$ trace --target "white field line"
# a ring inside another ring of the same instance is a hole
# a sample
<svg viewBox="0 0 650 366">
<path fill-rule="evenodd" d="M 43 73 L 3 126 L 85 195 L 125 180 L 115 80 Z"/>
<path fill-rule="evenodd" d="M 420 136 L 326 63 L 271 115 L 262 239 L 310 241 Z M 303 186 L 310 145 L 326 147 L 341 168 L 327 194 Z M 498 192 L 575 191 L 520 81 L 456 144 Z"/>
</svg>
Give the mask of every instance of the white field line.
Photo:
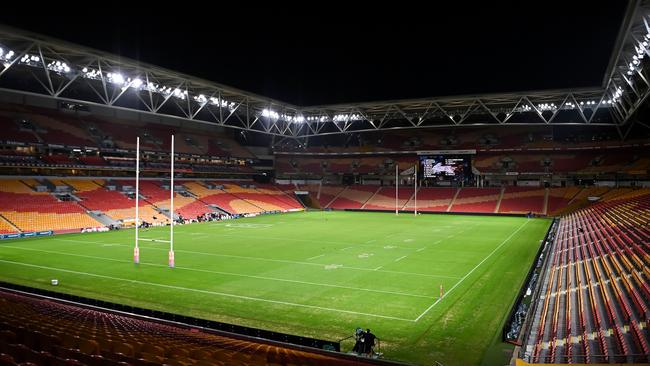
<svg viewBox="0 0 650 366">
<path fill-rule="evenodd" d="M 395 262 L 397 262 L 407 257 L 406 255 L 401 257 L 400 257 L 395 260 Z"/>
<path fill-rule="evenodd" d="M 239 259 L 263 261 L 281 263 L 285 263 L 323 267 L 325 265 L 317 263 L 266 258 L 211 253 L 183 250 L 175 249 L 175 253 L 182 253 L 195 254 L 205 256 L 212 256 L 228 258 L 235 258 Z M 458 279 L 461 277 L 453 276 L 437 275 L 409 272 L 397 271 L 383 270 L 380 272 L 417 276 L 435 278 L 443 278 Z M 59 239 L 55 238 L 51 240 L 84 244 L 112 244 L 116 246 L 128 247 L 132 247 L 131 245 L 127 245 L 116 243 L 85 241 L 66 239 Z M 352 270 L 365 271 L 375 271 L 371 268 L 367 268 L 347 266 L 341 266 L 340 268 Z M 152 246 L 139 246 L 146 249 L 167 251 L 169 249 Z"/>
<path fill-rule="evenodd" d="M 346 245 L 355 244 L 340 250 L 344 250 L 356 247 L 360 247 L 383 248 L 383 245 L 373 245 L 367 244 L 375 241 L 370 241 L 363 244 L 347 242 L 329 241 L 314 240 L 308 239 L 294 238 L 278 237 L 262 236 L 258 236 L 243 234 L 218 234 L 222 237 L 246 238 L 267 240 L 269 239 L 274 240 L 299 242 L 315 244 L 325 244 L 342 245 Z M 399 248 L 406 249 L 414 249 L 416 248 L 404 247 Z"/>
<path fill-rule="evenodd" d="M 324 255 L 326 254 L 322 254 L 320 255 L 314 256 L 307 259 L 308 261 L 311 260 L 312 260 L 326 256 Z"/>
<path fill-rule="evenodd" d="M 276 240 L 289 241 L 310 243 L 321 244 L 347 245 L 353 245 L 351 244 L 357 245 L 357 243 L 348 242 L 317 240 L 306 239 L 296 238 L 278 237 L 264 236 L 259 236 L 244 234 L 236 234 L 230 233 L 228 234 L 220 234 L 220 236 L 231 237 L 240 237 L 255 239 L 272 240 Z"/>
<path fill-rule="evenodd" d="M 376 271 L 377 271 L 381 269 L 382 268 L 384 267 L 382 266 L 378 266 L 380 267 L 377 267 L 373 270 Z"/>
<path fill-rule="evenodd" d="M 446 296 L 448 295 L 458 286 L 469 276 L 480 266 L 487 260 L 506 243 L 518 232 L 530 221 L 527 221 L 518 228 L 513 232 L 505 239 L 490 253 L 480 262 L 464 276 L 455 284 L 452 288 L 445 292 L 443 296 L 437 300 L 415 319 L 415 322 L 417 322 L 442 300 Z"/>
<path fill-rule="evenodd" d="M 321 310 L 333 312 L 367 316 L 409 322 L 414 322 L 414 320 L 402 318 L 369 313 L 358 312 L 340 309 L 331 308 L 312 305 L 293 303 L 284 301 L 272 300 L 249 296 L 245 296 L 213 291 L 196 289 L 192 288 L 143 281 L 110 276 L 91 273 L 37 265 L 11 261 L 5 260 L 0 260 L 0 262 L 10 264 L 29 267 L 74 274 L 125 282 L 143 285 L 160 287 L 170 289 L 194 292 L 225 297 L 278 304 L 283 305 Z"/>
<path fill-rule="evenodd" d="M 275 281 L 293 283 L 316 286 L 346 289 L 358 291 L 362 291 L 380 293 L 403 296 L 423 298 L 431 298 L 431 296 L 420 295 L 398 292 L 355 287 L 320 283 L 279 278 L 273 277 L 250 275 L 228 272 L 191 268 L 190 267 L 176 266 L 176 269 L 222 275 Z M 10 246 L 1 246 L 7 248 L 39 252 L 69 256 L 92 259 L 103 260 L 122 263 L 132 263 L 131 261 L 102 257 L 69 253 L 65 252 L 43 250 Z M 140 262 L 140 265 L 144 265 L 158 267 L 169 267 L 167 265 L 152 263 Z"/>
<path fill-rule="evenodd" d="M 416 252 L 420 252 L 432 246 L 442 242 L 443 241 L 439 240 L 434 242 L 433 243 L 422 248 L 417 249 Z"/>
</svg>

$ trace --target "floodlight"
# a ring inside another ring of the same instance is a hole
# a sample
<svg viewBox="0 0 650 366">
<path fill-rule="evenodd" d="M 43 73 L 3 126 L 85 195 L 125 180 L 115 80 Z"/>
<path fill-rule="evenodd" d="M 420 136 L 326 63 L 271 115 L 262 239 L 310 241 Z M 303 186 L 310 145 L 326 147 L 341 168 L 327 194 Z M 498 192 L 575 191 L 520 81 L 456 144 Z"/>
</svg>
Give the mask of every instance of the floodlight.
<svg viewBox="0 0 650 366">
<path fill-rule="evenodd" d="M 140 88 L 141 85 L 142 87 L 143 81 L 141 79 L 137 78 L 131 82 L 131 86 L 134 88 Z"/>
</svg>

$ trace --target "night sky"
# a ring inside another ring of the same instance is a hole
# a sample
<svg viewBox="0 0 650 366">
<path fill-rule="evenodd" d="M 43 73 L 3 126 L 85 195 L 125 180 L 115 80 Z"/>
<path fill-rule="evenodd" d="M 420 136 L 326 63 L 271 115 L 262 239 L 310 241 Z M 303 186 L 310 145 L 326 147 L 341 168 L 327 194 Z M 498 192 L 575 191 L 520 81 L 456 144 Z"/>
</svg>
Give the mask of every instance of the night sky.
<svg viewBox="0 0 650 366">
<path fill-rule="evenodd" d="M 161 66 L 299 105 L 308 105 L 465 94 L 598 86 L 602 81 L 624 14 L 627 1 L 619 0 L 597 2 L 572 0 L 535 2 L 483 2 L 473 5 L 463 2 L 442 8 L 432 1 L 426 8 L 386 9 L 364 13 L 346 9 L 321 15 L 315 3 L 303 16 L 271 13 L 268 9 L 253 13 L 252 9 L 201 10 L 201 6 L 181 7 L 175 16 L 137 15 L 104 9 L 92 16 L 58 11 L 56 15 L 39 15 L 32 12 L 2 12 L 0 23 L 35 32 Z"/>
</svg>

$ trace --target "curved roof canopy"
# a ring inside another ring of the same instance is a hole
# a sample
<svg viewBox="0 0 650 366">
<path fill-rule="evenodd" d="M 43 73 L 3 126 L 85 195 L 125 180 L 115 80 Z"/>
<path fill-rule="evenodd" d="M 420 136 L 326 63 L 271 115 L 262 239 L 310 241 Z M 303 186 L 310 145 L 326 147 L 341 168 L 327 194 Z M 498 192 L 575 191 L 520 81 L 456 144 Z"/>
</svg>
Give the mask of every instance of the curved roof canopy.
<svg viewBox="0 0 650 366">
<path fill-rule="evenodd" d="M 607 71 L 600 86 L 570 90 L 553 90 L 458 96 L 314 106 L 298 106 L 199 78 L 80 46 L 9 28 L 0 28 L 0 90 L 39 95 L 55 99 L 90 105 L 94 104 L 292 138 L 331 134 L 398 129 L 493 125 L 566 125 L 621 126 L 636 123 L 633 116 L 650 92 L 650 82 L 647 65 L 650 54 L 650 0 L 631 0 L 628 6 Z"/>
</svg>

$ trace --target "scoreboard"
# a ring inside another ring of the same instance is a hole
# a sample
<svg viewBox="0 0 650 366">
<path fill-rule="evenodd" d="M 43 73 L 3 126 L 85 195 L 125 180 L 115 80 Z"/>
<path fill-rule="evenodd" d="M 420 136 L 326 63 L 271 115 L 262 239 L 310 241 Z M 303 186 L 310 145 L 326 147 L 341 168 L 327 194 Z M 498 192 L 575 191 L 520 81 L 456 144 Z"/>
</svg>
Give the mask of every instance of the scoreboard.
<svg viewBox="0 0 650 366">
<path fill-rule="evenodd" d="M 441 176 L 455 176 L 463 173 L 465 162 L 464 158 L 436 157 L 438 158 L 426 158 L 422 159 L 422 164 L 423 174 L 425 178 L 429 178 Z"/>
<path fill-rule="evenodd" d="M 471 177 L 471 157 L 468 155 L 420 155 L 420 168 L 423 178 L 433 178 L 439 180 L 459 180 L 461 181 Z"/>
</svg>

